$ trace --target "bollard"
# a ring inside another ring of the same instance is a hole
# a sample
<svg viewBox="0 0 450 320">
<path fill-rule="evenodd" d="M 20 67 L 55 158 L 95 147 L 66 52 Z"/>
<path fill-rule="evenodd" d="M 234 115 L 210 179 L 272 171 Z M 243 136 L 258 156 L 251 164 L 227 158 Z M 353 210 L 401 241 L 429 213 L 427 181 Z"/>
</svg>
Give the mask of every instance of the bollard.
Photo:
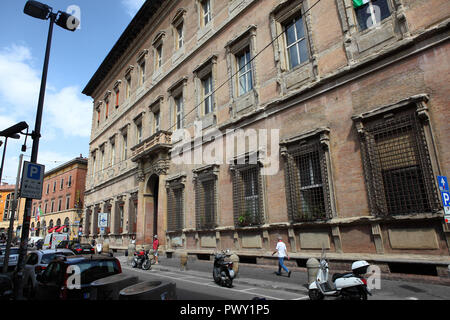
<svg viewBox="0 0 450 320">
<path fill-rule="evenodd" d="M 314 282 L 315 282 L 316 278 L 319 268 L 319 262 L 318 260 L 314 258 L 309 258 L 311 259 L 308 259 L 306 264 L 308 277 L 308 285 L 309 285 Z"/>
<path fill-rule="evenodd" d="M 123 273 L 120 273 L 97 280 L 91 283 L 90 296 L 90 300 L 118 300 L 120 291 L 125 288 L 138 283 L 138 276 L 133 276 L 127 275 Z"/>
<path fill-rule="evenodd" d="M 235 274 L 235 278 L 236 277 L 238 276 L 239 266 L 239 256 L 237 254 L 233 253 L 230 257 L 230 260 L 233 264 L 233 270 Z"/>
<path fill-rule="evenodd" d="M 171 282 L 163 281 L 147 281 L 145 282 L 139 283 L 126 288 L 122 289 L 119 294 L 119 300 L 177 300 L 176 291 L 176 284 Z"/>
<path fill-rule="evenodd" d="M 180 257 L 180 271 L 187 270 L 188 254 L 186 253 L 182 253 Z"/>
</svg>

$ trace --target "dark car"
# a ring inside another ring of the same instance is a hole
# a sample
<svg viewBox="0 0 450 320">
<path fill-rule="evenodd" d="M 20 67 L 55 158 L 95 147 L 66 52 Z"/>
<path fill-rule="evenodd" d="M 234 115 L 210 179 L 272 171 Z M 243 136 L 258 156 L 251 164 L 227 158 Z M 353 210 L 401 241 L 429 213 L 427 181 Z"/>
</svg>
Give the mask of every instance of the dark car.
<svg viewBox="0 0 450 320">
<path fill-rule="evenodd" d="M 0 274 L 0 300 L 11 300 L 13 296 L 13 283 L 11 279 L 8 275 L 2 274 Z"/>
<path fill-rule="evenodd" d="M 68 248 L 70 249 L 76 254 L 93 254 L 95 253 L 95 249 L 89 244 L 83 244 L 77 243 Z"/>
<path fill-rule="evenodd" d="M 37 276 L 38 284 L 36 294 L 37 299 L 42 300 L 81 300 L 90 298 L 90 293 L 91 283 L 96 280 L 116 274 L 122 273 L 120 262 L 116 258 L 104 255 L 80 255 L 69 257 L 60 257 L 49 264 L 44 272 Z"/>
<path fill-rule="evenodd" d="M 72 249 L 72 245 L 73 246 L 80 243 L 76 240 L 63 240 L 55 247 L 58 248 L 63 248 Z"/>
</svg>

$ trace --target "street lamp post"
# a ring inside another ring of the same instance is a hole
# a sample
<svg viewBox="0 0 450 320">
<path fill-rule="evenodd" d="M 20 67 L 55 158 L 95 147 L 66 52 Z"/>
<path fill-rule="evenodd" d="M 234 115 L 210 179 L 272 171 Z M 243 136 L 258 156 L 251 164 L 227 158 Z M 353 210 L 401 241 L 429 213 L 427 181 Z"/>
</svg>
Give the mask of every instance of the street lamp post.
<svg viewBox="0 0 450 320">
<path fill-rule="evenodd" d="M 77 18 L 61 11 L 54 13 L 50 7 L 37 1 L 27 1 L 24 8 L 24 13 L 33 17 L 44 20 L 50 20 L 44 63 L 41 81 L 40 91 L 35 124 L 35 128 L 31 135 L 33 140 L 31 158 L 31 163 L 37 163 L 40 134 L 47 76 L 50 51 L 54 23 L 63 28 L 70 31 L 75 31 L 79 23 Z M 26 198 L 23 221 L 18 261 L 16 271 L 15 284 L 14 288 L 15 292 L 15 296 L 18 300 L 23 298 L 23 272 L 27 250 L 31 214 L 32 198 Z"/>
</svg>

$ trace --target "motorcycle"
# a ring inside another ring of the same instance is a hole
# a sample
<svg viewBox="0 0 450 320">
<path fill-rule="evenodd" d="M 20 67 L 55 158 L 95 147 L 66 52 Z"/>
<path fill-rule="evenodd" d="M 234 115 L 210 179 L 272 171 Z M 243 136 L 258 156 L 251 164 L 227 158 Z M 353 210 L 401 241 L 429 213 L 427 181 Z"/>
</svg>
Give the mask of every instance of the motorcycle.
<svg viewBox="0 0 450 320">
<path fill-rule="evenodd" d="M 319 269 L 316 277 L 316 281 L 312 282 L 309 286 L 309 298 L 312 300 L 322 300 L 326 296 L 340 297 L 345 299 L 360 300 L 367 300 L 367 295 L 372 295 L 367 287 L 367 280 L 363 277 L 367 272 L 368 267 L 370 266 L 368 262 L 363 260 L 357 261 L 352 264 L 352 272 L 342 273 L 344 274 L 337 273 L 333 275 L 330 282 L 329 275 L 329 270 L 328 263 L 326 260 L 324 250 L 323 250 L 319 265 Z"/>
<path fill-rule="evenodd" d="M 229 254 L 229 250 L 220 252 L 215 254 L 213 270 L 213 275 L 214 281 L 218 284 L 231 288 L 233 280 L 235 277 L 235 273 L 233 269 L 233 262 L 225 262 L 226 255 Z"/>
<path fill-rule="evenodd" d="M 133 261 L 132 259 L 131 264 L 132 268 L 143 268 L 141 269 L 147 270 L 151 269 L 151 260 L 148 255 L 148 252 L 144 250 L 139 250 L 134 253 Z"/>
</svg>

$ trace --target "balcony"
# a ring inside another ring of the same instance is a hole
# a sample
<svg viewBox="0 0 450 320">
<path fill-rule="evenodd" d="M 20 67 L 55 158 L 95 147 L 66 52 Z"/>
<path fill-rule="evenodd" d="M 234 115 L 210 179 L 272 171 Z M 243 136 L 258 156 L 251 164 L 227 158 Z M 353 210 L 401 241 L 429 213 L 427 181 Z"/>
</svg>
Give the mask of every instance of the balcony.
<svg viewBox="0 0 450 320">
<path fill-rule="evenodd" d="M 171 137 L 172 133 L 167 131 L 159 131 L 154 134 L 131 148 L 132 156 L 131 154 L 131 159 L 134 163 L 142 160 L 146 158 L 150 158 L 154 156 L 160 152 L 168 152 L 171 148 L 172 144 L 171 143 Z"/>
</svg>

